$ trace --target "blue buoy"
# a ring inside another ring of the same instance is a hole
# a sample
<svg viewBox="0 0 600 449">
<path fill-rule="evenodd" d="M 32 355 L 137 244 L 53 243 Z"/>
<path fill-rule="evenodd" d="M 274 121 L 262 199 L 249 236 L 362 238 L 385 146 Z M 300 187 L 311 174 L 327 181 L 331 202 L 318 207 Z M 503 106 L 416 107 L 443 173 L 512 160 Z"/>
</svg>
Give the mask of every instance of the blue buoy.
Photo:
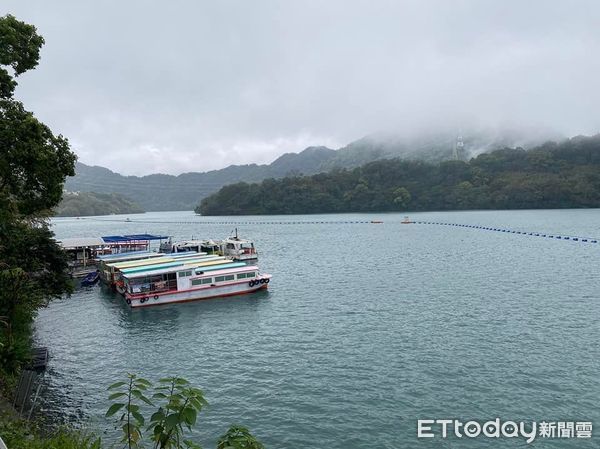
<svg viewBox="0 0 600 449">
<path fill-rule="evenodd" d="M 556 236 L 556 239 L 561 239 L 561 236 Z"/>
<path fill-rule="evenodd" d="M 575 241 L 578 241 L 578 238 L 574 238 L 571 240 Z"/>
<path fill-rule="evenodd" d="M 588 242 L 588 240 L 586 239 L 582 239 L 582 242 Z"/>
</svg>

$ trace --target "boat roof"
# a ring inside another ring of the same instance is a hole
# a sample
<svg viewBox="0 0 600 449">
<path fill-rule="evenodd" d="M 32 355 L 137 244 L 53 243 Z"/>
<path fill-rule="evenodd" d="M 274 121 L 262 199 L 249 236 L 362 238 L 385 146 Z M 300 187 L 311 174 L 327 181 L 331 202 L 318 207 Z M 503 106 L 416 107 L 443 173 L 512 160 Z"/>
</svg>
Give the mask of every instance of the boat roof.
<svg viewBox="0 0 600 449">
<path fill-rule="evenodd" d="M 216 242 L 212 240 L 197 240 L 192 239 L 194 240 L 186 240 L 174 242 L 172 242 L 172 245 L 177 247 L 196 246 L 213 246 L 218 245 L 218 242 Z"/>
<path fill-rule="evenodd" d="M 97 256 L 97 260 L 108 261 L 116 261 L 120 259 L 130 258 L 132 260 L 136 258 L 141 258 L 148 257 L 146 258 L 165 256 L 165 254 L 161 253 L 154 252 L 148 251 L 132 251 L 130 252 L 126 252 L 111 254 Z"/>
<path fill-rule="evenodd" d="M 167 255 L 172 258 L 176 259 L 192 257 L 199 256 L 205 256 L 209 255 L 205 252 L 189 251 L 184 251 L 186 252 L 174 253 Z"/>
<path fill-rule="evenodd" d="M 221 261 L 215 261 L 211 264 L 203 264 L 201 263 L 189 265 L 183 265 L 172 267 L 168 267 L 158 270 L 149 270 L 130 273 L 121 273 L 122 278 L 127 279 L 137 278 L 181 271 L 193 269 L 202 267 L 202 271 L 208 271 L 221 270 L 227 268 L 234 268 L 248 266 L 242 262 L 233 262 L 229 259 Z"/>
<path fill-rule="evenodd" d="M 133 234 L 131 235 L 119 235 L 96 237 L 82 237 L 66 238 L 58 240 L 59 244 L 65 249 L 72 249 L 86 247 L 103 246 L 113 244 L 137 242 L 142 241 L 161 240 L 170 238 L 167 236 L 149 234 Z"/>
<path fill-rule="evenodd" d="M 150 258 L 138 260 L 132 260 L 119 262 L 109 263 L 106 265 L 118 270 L 139 266 L 150 265 L 175 261 L 184 259 L 200 257 L 206 257 L 206 253 L 196 253 L 190 252 L 184 254 L 174 255 L 166 254 L 160 257 L 156 258 Z"/>
<path fill-rule="evenodd" d="M 210 265 L 218 263 L 223 263 L 227 259 L 223 256 L 210 256 L 205 258 L 189 259 L 179 260 L 152 265 L 141 266 L 126 268 L 119 271 L 123 274 L 132 274 L 138 272 L 147 272 L 161 270 L 167 268 L 183 267 L 191 265 L 195 266 L 202 265 Z"/>
<path fill-rule="evenodd" d="M 101 238 L 107 243 L 124 243 L 134 241 L 140 241 L 161 240 L 170 238 L 166 236 L 148 234 L 133 234 L 131 235 L 122 235 L 102 236 Z"/>
<path fill-rule="evenodd" d="M 57 240 L 60 245 L 64 249 L 72 249 L 88 247 L 104 246 L 105 244 L 104 240 L 99 237 L 76 237 L 74 238 L 66 238 Z"/>
<path fill-rule="evenodd" d="M 210 275 L 213 276 L 218 276 L 216 275 L 235 273 L 247 271 L 257 271 L 259 270 L 258 266 L 251 266 L 243 264 L 245 266 L 240 266 L 223 269 L 223 267 L 216 267 L 212 270 L 202 270 L 205 271 L 211 271 Z M 192 279 L 203 276 L 203 274 L 197 273 Z M 235 265 L 234 263 L 230 265 Z"/>
<path fill-rule="evenodd" d="M 232 243 L 255 243 L 251 240 L 242 238 L 234 237 L 229 237 L 225 239 L 224 238 L 223 242 Z"/>
</svg>

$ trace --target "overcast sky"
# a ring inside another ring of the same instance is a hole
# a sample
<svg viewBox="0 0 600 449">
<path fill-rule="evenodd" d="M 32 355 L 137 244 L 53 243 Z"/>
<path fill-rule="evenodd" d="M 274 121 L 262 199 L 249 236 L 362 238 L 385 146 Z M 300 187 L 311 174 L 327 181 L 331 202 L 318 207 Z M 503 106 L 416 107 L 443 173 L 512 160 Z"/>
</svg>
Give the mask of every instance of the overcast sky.
<svg viewBox="0 0 600 449">
<path fill-rule="evenodd" d="M 0 11 L 35 25 L 46 41 L 38 68 L 20 77 L 17 97 L 55 131 L 66 135 L 83 163 L 105 166 L 123 174 L 173 173 L 210 170 L 233 164 L 270 162 L 284 152 L 297 152 L 310 145 L 325 145 L 336 148 L 372 132 L 393 130 L 401 134 L 422 126 L 508 125 L 548 127 L 567 135 L 600 131 L 600 1 L 457 1 L 314 0 L 275 1 L 160 1 L 3 0 Z"/>
</svg>

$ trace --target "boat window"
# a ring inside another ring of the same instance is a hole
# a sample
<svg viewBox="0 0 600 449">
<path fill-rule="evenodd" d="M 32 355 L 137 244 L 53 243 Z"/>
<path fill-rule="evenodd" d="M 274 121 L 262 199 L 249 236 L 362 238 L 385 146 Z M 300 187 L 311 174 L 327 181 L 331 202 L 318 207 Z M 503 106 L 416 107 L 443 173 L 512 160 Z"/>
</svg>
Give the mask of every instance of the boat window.
<svg viewBox="0 0 600 449">
<path fill-rule="evenodd" d="M 226 281 L 234 280 L 234 275 L 226 275 L 225 278 Z"/>
<path fill-rule="evenodd" d="M 199 285 L 208 284 L 212 283 L 212 278 L 195 278 L 197 279 L 192 279 L 191 282 L 192 285 Z"/>
<path fill-rule="evenodd" d="M 248 278 L 252 278 L 256 276 L 256 273 L 254 272 L 248 272 L 250 273 L 246 273 L 246 277 Z"/>
<path fill-rule="evenodd" d="M 225 280 L 225 276 L 219 276 L 215 277 L 215 282 L 221 282 Z"/>
<path fill-rule="evenodd" d="M 237 275 L 237 279 L 243 279 L 247 277 L 247 273 L 241 273 Z"/>
<path fill-rule="evenodd" d="M 183 277 L 188 277 L 192 275 L 192 271 L 190 270 L 186 271 L 183 271 L 178 273 L 178 275 L 180 278 Z"/>
</svg>

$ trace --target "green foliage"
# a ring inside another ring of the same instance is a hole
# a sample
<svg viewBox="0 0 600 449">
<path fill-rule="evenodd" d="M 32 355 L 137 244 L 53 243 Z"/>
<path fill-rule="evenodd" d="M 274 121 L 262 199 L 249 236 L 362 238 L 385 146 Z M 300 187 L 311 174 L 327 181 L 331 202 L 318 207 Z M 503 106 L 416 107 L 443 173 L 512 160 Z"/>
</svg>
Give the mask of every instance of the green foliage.
<svg viewBox="0 0 600 449">
<path fill-rule="evenodd" d="M 308 177 L 291 177 L 280 179 L 268 179 L 256 184 L 239 183 L 226 186 L 214 194 L 202 200 L 195 212 L 205 215 L 287 214 L 346 212 L 380 212 L 406 210 L 422 211 L 431 210 L 557 208 L 576 207 L 600 207 L 600 135 L 592 137 L 577 137 L 558 144 L 548 143 L 529 151 L 521 149 L 505 149 L 483 154 L 469 161 L 447 161 L 435 164 L 421 161 L 397 159 L 376 161 L 351 170 L 337 170 Z"/>
<path fill-rule="evenodd" d="M 122 431 L 121 441 L 128 449 L 144 447 L 149 441 L 154 449 L 200 449 L 199 445 L 185 437 L 186 431 L 191 431 L 196 424 L 198 414 L 208 404 L 201 389 L 191 386 L 188 380 L 178 377 L 161 378 L 155 386 L 150 381 L 129 373 L 127 381 L 116 382 L 108 387 L 111 404 L 106 413 L 106 417 L 119 416 L 117 420 L 118 426 Z M 264 449 L 261 443 L 254 438 L 246 428 L 234 426 L 220 438 L 218 449 Z"/>
<path fill-rule="evenodd" d="M 0 66 L 5 66 L 0 68 L 0 98 L 7 98 L 11 96 L 17 84 L 6 68 L 6 66 L 11 67 L 15 77 L 37 66 L 39 58 L 39 51 L 44 42 L 44 38 L 38 35 L 34 26 L 18 21 L 13 15 L 7 15 L 0 19 Z"/>
<path fill-rule="evenodd" d="M 233 425 L 224 435 L 219 438 L 217 445 L 217 449 L 264 449 L 264 446 L 256 438 L 252 436 L 248 429 L 244 427 Z"/>
<path fill-rule="evenodd" d="M 32 427 L 31 423 L 20 420 L 15 421 L 7 418 L 0 417 L 0 435 L 6 444 L 11 449 L 101 449 L 101 440 L 84 432 L 63 428 L 58 429 L 49 436 L 45 436 Z"/>
<path fill-rule="evenodd" d="M 55 136 L 47 126 L 40 122 L 17 101 L 12 96 L 16 83 L 14 78 L 37 65 L 43 38 L 36 33 L 35 27 L 16 20 L 13 16 L 0 17 L 0 149 L 0 257 L 0 313 L 4 323 L 0 328 L 0 384 L 5 374 L 14 373 L 27 358 L 32 322 L 36 311 L 50 299 L 70 291 L 71 283 L 68 276 L 66 258 L 54 240 L 47 222 L 47 217 L 60 201 L 65 178 L 74 174 L 75 155 L 70 151 L 68 141 L 61 136 Z"/>
<path fill-rule="evenodd" d="M 142 208 L 127 198 L 122 195 L 113 193 L 111 194 L 103 194 L 91 192 L 66 192 L 63 196 L 62 201 L 56 209 L 56 216 L 83 216 L 104 215 L 117 214 L 140 213 L 145 212 Z"/>
</svg>

